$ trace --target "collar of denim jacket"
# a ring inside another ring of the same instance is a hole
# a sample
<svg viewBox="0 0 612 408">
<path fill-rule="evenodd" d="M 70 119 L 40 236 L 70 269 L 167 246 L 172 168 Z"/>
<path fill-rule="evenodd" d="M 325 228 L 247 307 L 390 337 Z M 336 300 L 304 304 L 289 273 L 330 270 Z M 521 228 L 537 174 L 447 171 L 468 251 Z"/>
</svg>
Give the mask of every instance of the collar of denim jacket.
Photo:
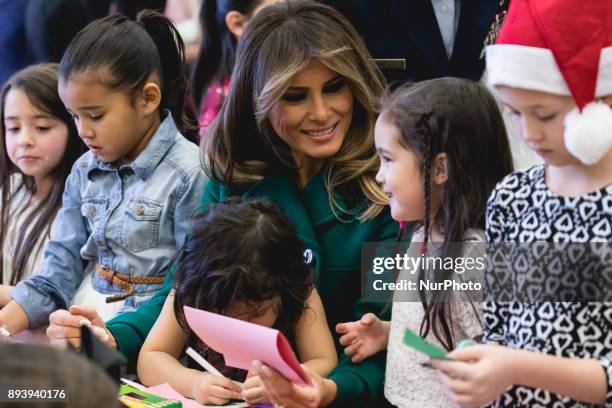
<svg viewBox="0 0 612 408">
<path fill-rule="evenodd" d="M 179 132 L 174 121 L 170 111 L 164 108 L 164 113 L 165 117 L 144 150 L 140 153 L 134 161 L 128 164 L 121 166 L 121 168 L 130 168 L 141 180 L 146 181 L 174 143 L 182 136 Z M 90 167 L 87 171 L 87 176 L 91 181 L 91 173 L 96 170 L 117 171 L 117 167 L 115 163 L 106 163 L 94 156 Z"/>
</svg>

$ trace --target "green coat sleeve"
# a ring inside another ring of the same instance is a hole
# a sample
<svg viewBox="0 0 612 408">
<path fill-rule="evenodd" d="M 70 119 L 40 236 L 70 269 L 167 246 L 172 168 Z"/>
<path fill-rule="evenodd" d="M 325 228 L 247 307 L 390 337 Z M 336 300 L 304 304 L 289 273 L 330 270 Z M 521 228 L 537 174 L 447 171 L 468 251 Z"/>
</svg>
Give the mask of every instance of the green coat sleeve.
<svg viewBox="0 0 612 408">
<path fill-rule="evenodd" d="M 328 377 L 337 384 L 337 396 L 331 407 L 368 407 L 389 405 L 383 397 L 386 359 L 386 352 L 381 352 L 358 364 L 351 363 L 349 356 L 342 355 L 337 366 Z M 390 320 L 391 314 L 391 306 L 384 303 L 366 302 L 358 301 L 356 306 L 355 319 L 360 319 L 363 314 L 371 312 L 379 316 L 384 320 Z M 381 221 L 380 233 L 377 242 L 390 242 L 395 240 L 398 229 L 397 224 L 390 216 Z"/>
<path fill-rule="evenodd" d="M 132 368 L 136 364 L 140 350 L 148 334 L 161 312 L 162 308 L 169 293 L 172 288 L 176 267 L 176 262 L 171 267 L 165 278 L 162 288 L 148 301 L 139 306 L 137 310 L 119 315 L 107 322 L 107 326 L 115 338 L 118 348 L 127 358 L 129 363 Z M 202 212 L 207 204 L 219 201 L 220 192 L 220 188 L 218 184 L 210 181 L 205 189 L 200 205 L 200 209 Z"/>
</svg>

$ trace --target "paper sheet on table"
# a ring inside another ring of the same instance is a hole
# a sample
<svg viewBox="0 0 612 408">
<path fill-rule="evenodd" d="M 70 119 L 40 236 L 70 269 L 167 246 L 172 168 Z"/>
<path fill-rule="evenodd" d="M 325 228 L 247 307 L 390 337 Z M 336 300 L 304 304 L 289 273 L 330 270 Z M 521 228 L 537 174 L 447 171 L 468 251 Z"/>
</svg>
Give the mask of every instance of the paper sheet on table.
<svg viewBox="0 0 612 408">
<path fill-rule="evenodd" d="M 258 360 L 275 369 L 290 381 L 300 384 L 311 385 L 309 377 L 305 374 L 285 336 L 277 330 L 221 315 L 184 306 L 186 320 L 190 327 L 206 345 L 224 356 L 225 363 L 231 367 L 249 370 L 253 361 Z"/>
<path fill-rule="evenodd" d="M 182 402 L 184 408 L 192 408 L 213 407 L 218 408 L 218 406 L 203 405 L 199 403 L 192 399 L 187 398 L 183 396 L 178 392 L 172 388 L 169 384 L 166 383 L 155 386 L 147 388 L 146 391 L 152 394 L 166 398 L 171 399 L 178 400 Z M 248 404 L 244 402 L 235 403 L 221 406 L 224 408 L 235 408 L 248 407 Z"/>
</svg>

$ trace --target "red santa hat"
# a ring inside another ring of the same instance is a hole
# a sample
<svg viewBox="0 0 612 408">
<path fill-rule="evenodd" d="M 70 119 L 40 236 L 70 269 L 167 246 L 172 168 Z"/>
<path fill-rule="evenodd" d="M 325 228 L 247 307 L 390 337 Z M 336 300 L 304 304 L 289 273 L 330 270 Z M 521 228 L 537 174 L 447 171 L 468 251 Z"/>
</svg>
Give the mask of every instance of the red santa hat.
<svg viewBox="0 0 612 408">
<path fill-rule="evenodd" d="M 505 20 L 495 45 L 487 46 L 486 61 L 489 83 L 494 86 L 501 85 L 562 95 L 572 96 L 577 107 L 566 116 L 564 138 L 568 151 L 586 165 L 598 163 L 612 146 L 612 108 L 597 99 L 612 94 L 612 2 L 608 0 L 512 0 Z"/>
</svg>

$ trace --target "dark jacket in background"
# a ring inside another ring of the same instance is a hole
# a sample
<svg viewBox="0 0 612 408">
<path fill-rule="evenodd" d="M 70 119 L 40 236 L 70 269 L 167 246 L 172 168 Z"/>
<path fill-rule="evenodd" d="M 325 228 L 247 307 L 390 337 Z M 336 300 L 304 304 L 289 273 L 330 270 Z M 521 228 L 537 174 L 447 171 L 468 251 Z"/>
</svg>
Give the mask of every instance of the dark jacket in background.
<svg viewBox="0 0 612 408">
<path fill-rule="evenodd" d="M 162 11 L 165 7 L 165 0 L 28 0 L 29 2 L 25 16 L 27 47 L 34 63 L 45 62 L 59 62 L 65 50 L 77 33 L 93 20 L 106 16 L 112 9 L 129 17 L 135 19 L 137 12 L 145 8 L 156 9 Z"/>
<path fill-rule="evenodd" d="M 322 0 L 341 11 L 355 26 L 364 39 L 373 58 L 402 58 L 406 60 L 406 69 L 402 71 L 398 70 L 382 70 L 389 81 L 418 81 L 440 77 L 451 76 L 479 80 L 484 70 L 485 62 L 481 57 L 485 39 L 490 31 L 496 15 L 501 9 L 499 0 L 461 0 L 460 16 L 452 54 L 450 61 L 447 55 L 434 10 L 430 0 Z"/>
<path fill-rule="evenodd" d="M 29 0 L 0 0 L 0 85 L 4 83 L 12 74 L 28 65 L 30 61 L 27 50 L 25 28 L 25 13 Z"/>
</svg>

